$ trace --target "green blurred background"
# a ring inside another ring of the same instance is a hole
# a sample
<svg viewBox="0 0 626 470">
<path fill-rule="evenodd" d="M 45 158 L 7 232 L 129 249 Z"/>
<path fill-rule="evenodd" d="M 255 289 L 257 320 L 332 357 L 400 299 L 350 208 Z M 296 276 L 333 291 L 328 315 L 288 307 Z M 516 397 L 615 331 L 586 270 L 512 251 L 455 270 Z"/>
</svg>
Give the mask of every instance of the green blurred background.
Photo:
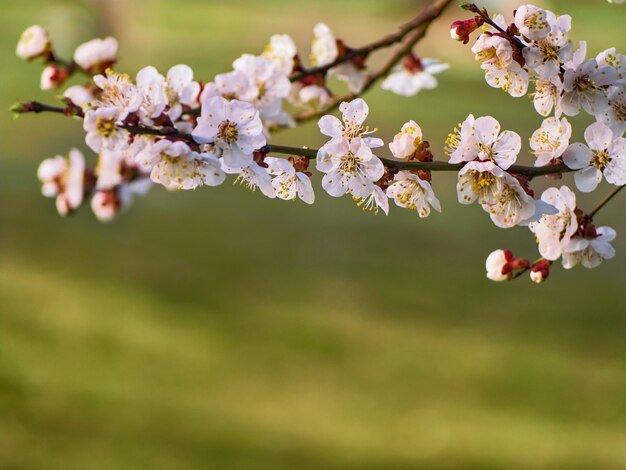
<svg viewBox="0 0 626 470">
<path fill-rule="evenodd" d="M 494 248 L 511 247 L 519 256 L 536 257 L 534 238 L 523 228 L 505 231 L 494 227 L 479 207 L 456 204 L 453 175 L 435 175 L 435 188 L 445 210 L 425 220 L 393 206 L 389 217 L 360 212 L 349 198 L 333 199 L 318 189 L 315 206 L 271 200 L 232 185 L 171 194 L 158 187 L 112 224 L 99 224 L 87 208 L 67 220 L 56 215 L 53 201 L 41 197 L 35 173 L 40 161 L 75 146 L 85 149 L 80 123 L 54 115 L 24 116 L 14 122 L 6 111 L 0 117 L 0 470 L 217 469 L 387 469 L 626 469 L 626 222 L 623 195 L 596 218 L 618 230 L 617 257 L 594 270 L 554 268 L 548 283 L 534 286 L 527 278 L 504 284 L 490 283 L 484 276 L 484 259 Z M 259 53 L 272 33 L 292 34 L 306 56 L 312 25 L 323 20 L 351 44 L 358 45 L 393 30 L 426 3 L 406 0 L 229 1 L 155 0 L 81 1 L 3 0 L 0 9 L 0 108 L 6 109 L 18 99 L 54 100 L 55 94 L 38 91 L 40 66 L 18 60 L 13 53 L 21 30 L 36 22 L 48 28 L 65 57 L 82 41 L 111 33 L 120 39 L 121 69 L 134 73 L 148 63 L 165 70 L 176 63 L 189 63 L 203 80 L 230 69 L 231 61 L 243 52 Z M 437 90 L 406 99 L 376 89 L 366 96 L 372 112 L 369 121 L 388 140 L 408 118 L 419 122 L 437 154 L 447 133 L 469 113 L 495 115 L 504 126 L 528 136 L 542 122 L 527 98 L 515 100 L 487 86 L 467 47 L 449 40 L 448 23 L 465 15 L 454 6 L 417 51 L 452 63 Z M 626 8 L 603 1 L 536 2 L 573 15 L 573 40 L 586 39 L 593 54 L 613 45 L 626 51 Z M 276 136 L 275 143 L 318 147 L 323 140 L 314 123 Z M 603 184 L 595 194 L 580 199 L 588 210 L 611 189 Z M 580 139 L 586 118 L 576 118 L 576 137 Z"/>
</svg>

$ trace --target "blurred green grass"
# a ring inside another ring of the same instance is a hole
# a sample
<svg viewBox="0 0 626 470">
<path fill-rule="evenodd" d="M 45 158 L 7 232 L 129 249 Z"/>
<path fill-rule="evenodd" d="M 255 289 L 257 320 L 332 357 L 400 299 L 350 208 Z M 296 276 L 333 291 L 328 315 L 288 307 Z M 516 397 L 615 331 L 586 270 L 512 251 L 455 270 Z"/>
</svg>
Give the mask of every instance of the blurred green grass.
<svg viewBox="0 0 626 470">
<path fill-rule="evenodd" d="M 436 175 L 435 183 L 445 211 L 424 220 L 394 207 L 389 218 L 360 212 L 348 198 L 337 200 L 318 192 L 315 206 L 269 200 L 231 185 L 173 194 L 156 189 L 113 224 L 99 225 L 87 209 L 66 221 L 56 216 L 52 202 L 41 197 L 34 172 L 40 160 L 83 143 L 80 124 L 54 116 L 25 116 L 14 122 L 7 113 L 0 118 L 0 464 L 1 470 L 52 469 L 389 469 L 626 469 L 626 297 L 624 293 L 625 238 L 616 240 L 617 257 L 594 271 L 555 269 L 548 283 L 536 287 L 526 280 L 498 286 L 483 278 L 483 259 L 493 248 L 505 246 L 532 258 L 536 247 L 525 229 L 505 231 L 494 228 L 480 208 L 456 205 L 452 175 Z M 416 10 L 414 1 L 287 2 L 118 1 L 112 12 L 102 9 L 102 2 L 4 0 L 0 20 L 0 51 L 5 67 L 0 75 L 0 103 L 7 109 L 15 99 L 55 98 L 37 90 L 39 68 L 12 57 L 18 35 L 26 26 L 38 22 L 48 27 L 65 53 L 81 41 L 109 30 L 121 39 L 122 69 L 132 72 L 149 63 L 163 69 L 183 61 L 204 78 L 225 70 L 242 51 L 258 52 L 273 32 L 290 33 L 306 49 L 311 27 L 323 19 L 355 45 L 388 32 Z M 445 19 L 418 51 L 451 62 L 455 68 L 442 76 L 440 88 L 408 100 L 376 90 L 370 93 L 371 123 L 387 139 L 408 119 L 417 119 L 437 150 L 448 131 L 468 114 L 494 114 L 505 126 L 528 134 L 542 122 L 525 99 L 515 101 L 485 85 L 468 49 L 449 41 Z M 612 44 L 626 51 L 626 38 L 622 33 L 626 9 L 603 2 L 560 2 L 553 7 L 574 17 L 574 40 L 587 38 L 594 53 Z M 321 141 L 313 123 L 278 136 L 275 142 L 317 146 Z M 626 233 L 622 200 L 617 200 L 598 220 Z M 581 201 L 591 208 L 605 188 Z"/>
</svg>

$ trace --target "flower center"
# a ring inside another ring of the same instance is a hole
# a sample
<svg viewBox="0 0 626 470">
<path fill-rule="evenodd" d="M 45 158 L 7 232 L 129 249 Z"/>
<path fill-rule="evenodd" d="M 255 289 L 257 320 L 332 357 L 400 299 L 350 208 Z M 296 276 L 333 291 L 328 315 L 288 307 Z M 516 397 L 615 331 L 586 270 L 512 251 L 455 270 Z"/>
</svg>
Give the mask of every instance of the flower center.
<svg viewBox="0 0 626 470">
<path fill-rule="evenodd" d="M 471 170 L 472 186 L 473 192 L 480 195 L 486 196 L 490 187 L 496 182 L 496 177 L 492 173 L 488 172 L 480 172 L 476 170 Z"/>
<path fill-rule="evenodd" d="M 559 59 L 558 55 L 559 49 L 547 41 L 540 41 L 539 47 L 542 55 L 544 59 L 544 62 L 549 61 L 558 61 Z"/>
<path fill-rule="evenodd" d="M 626 121 L 626 101 L 622 101 L 624 102 L 614 103 L 613 106 L 614 113 L 618 121 Z"/>
<path fill-rule="evenodd" d="M 484 160 L 493 160 L 494 152 L 492 146 L 487 144 L 482 143 L 480 144 L 479 145 L 479 151 L 482 155 L 483 153 Z"/>
<path fill-rule="evenodd" d="M 591 166 L 593 166 L 601 170 L 603 170 L 610 161 L 609 155 L 606 149 L 599 151 L 593 155 L 591 162 Z"/>
<path fill-rule="evenodd" d="M 218 128 L 218 136 L 227 143 L 231 143 L 237 140 L 238 136 L 238 129 L 236 124 L 230 121 L 226 120 L 226 121 L 221 122 Z"/>
<path fill-rule="evenodd" d="M 580 76 L 576 77 L 573 84 L 573 88 L 580 93 L 588 92 L 590 91 L 593 95 L 598 88 L 597 85 L 588 75 L 583 75 L 585 76 Z"/>
<path fill-rule="evenodd" d="M 341 174 L 353 174 L 357 171 L 359 166 L 359 162 L 356 156 L 352 152 L 348 152 L 341 161 L 338 170 Z"/>
<path fill-rule="evenodd" d="M 113 121 L 108 119 L 98 118 L 96 122 L 96 127 L 98 131 L 103 137 L 108 138 L 116 132 L 116 127 Z"/>
</svg>

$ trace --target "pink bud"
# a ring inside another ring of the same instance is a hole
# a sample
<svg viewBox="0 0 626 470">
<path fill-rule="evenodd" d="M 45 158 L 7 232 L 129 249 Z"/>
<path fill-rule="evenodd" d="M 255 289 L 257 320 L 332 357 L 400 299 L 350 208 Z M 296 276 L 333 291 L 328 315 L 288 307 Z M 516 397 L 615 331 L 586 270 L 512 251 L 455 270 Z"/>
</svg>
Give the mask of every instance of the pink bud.
<svg viewBox="0 0 626 470">
<path fill-rule="evenodd" d="M 469 41 L 469 35 L 485 23 L 481 17 L 477 16 L 471 19 L 456 21 L 452 23 L 450 33 L 452 39 L 463 42 L 463 44 L 467 44 Z"/>
</svg>

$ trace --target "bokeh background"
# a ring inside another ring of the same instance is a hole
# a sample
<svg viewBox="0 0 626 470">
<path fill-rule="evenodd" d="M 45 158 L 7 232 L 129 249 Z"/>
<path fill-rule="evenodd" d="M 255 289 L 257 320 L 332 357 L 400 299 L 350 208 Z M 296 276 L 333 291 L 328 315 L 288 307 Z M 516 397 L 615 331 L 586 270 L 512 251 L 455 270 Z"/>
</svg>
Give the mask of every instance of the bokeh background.
<svg viewBox="0 0 626 470">
<path fill-rule="evenodd" d="M 521 256 L 536 257 L 532 235 L 523 228 L 505 231 L 494 227 L 479 207 L 456 204 L 453 175 L 435 174 L 435 187 L 445 211 L 425 220 L 393 206 L 389 218 L 361 212 L 349 198 L 333 199 L 318 189 L 315 206 L 267 199 L 232 185 L 171 194 L 158 187 L 112 224 L 99 224 L 87 208 L 67 220 L 56 215 L 53 201 L 41 198 L 35 172 L 40 161 L 75 146 L 85 149 L 80 123 L 54 115 L 23 116 L 15 122 L 7 110 L 0 117 L 0 470 L 218 469 L 443 470 L 626 469 L 626 223 L 623 194 L 596 218 L 618 230 L 617 258 L 592 271 L 581 268 L 566 272 L 556 265 L 548 283 L 534 286 L 527 278 L 499 285 L 484 278 L 484 259 L 494 248 L 509 247 Z M 176 63 L 188 63 L 204 81 L 228 69 L 241 52 L 259 53 L 272 33 L 292 34 L 306 57 L 312 25 L 323 20 L 350 44 L 359 45 L 390 31 L 414 15 L 425 2 L 402 0 L 231 1 L 135 0 L 104 1 L 2 0 L 0 16 L 0 108 L 5 110 L 18 99 L 55 99 L 55 94 L 38 91 L 40 66 L 18 60 L 13 53 L 21 30 L 35 22 L 47 27 L 65 57 L 82 41 L 112 33 L 121 41 L 119 69 L 132 73 L 149 63 L 164 71 Z M 487 86 L 468 48 L 448 39 L 448 23 L 465 15 L 453 6 L 416 51 L 452 63 L 437 89 L 406 100 L 376 88 L 366 96 L 371 108 L 370 122 L 388 140 L 408 118 L 417 120 L 438 154 L 447 133 L 469 113 L 493 115 L 526 138 L 542 122 L 527 98 L 515 100 Z M 612 45 L 626 51 L 626 7 L 599 0 L 535 2 L 573 16 L 572 40 L 587 39 L 592 55 Z M 275 143 L 318 147 L 323 140 L 314 123 L 276 136 Z M 590 210 L 610 189 L 605 183 L 594 195 L 581 197 L 581 205 Z M 579 140 L 587 121 L 581 116 L 573 121 Z M 521 161 L 531 162 L 526 146 Z"/>
</svg>

